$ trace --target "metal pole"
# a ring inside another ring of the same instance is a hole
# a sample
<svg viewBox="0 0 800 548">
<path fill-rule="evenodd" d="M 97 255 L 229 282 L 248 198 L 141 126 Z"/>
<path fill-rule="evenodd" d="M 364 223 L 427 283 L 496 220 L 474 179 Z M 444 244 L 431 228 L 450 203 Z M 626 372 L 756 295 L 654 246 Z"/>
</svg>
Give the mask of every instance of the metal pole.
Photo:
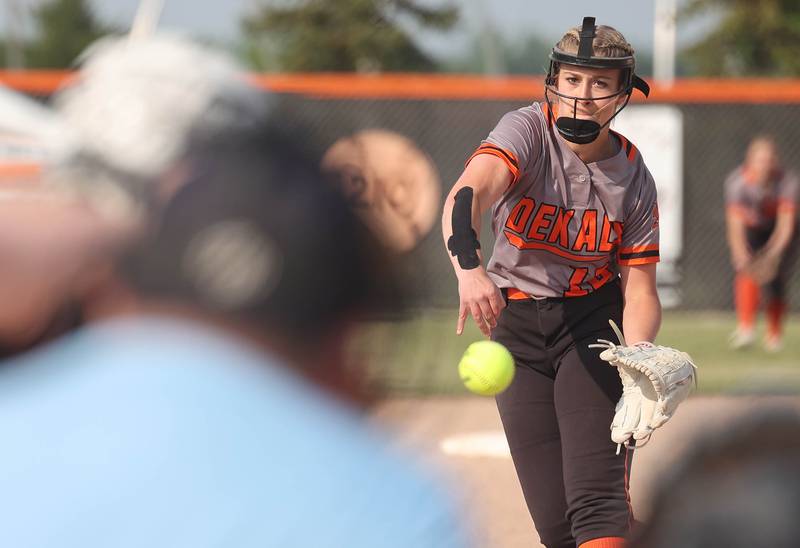
<svg viewBox="0 0 800 548">
<path fill-rule="evenodd" d="M 675 0 L 655 0 L 654 33 L 653 65 L 654 79 L 661 86 L 669 87 L 674 83 L 675 77 L 676 33 L 676 23 L 677 13 Z"/>
<path fill-rule="evenodd" d="M 480 29 L 480 42 L 484 60 L 484 73 L 491 75 L 502 75 L 506 74 L 507 70 L 503 52 L 501 49 L 502 45 L 498 40 L 498 35 L 489 15 L 488 0 L 475 0 L 477 7 L 477 11 L 482 21 Z"/>
<path fill-rule="evenodd" d="M 164 0 L 140 0 L 138 8 L 128 36 L 130 40 L 148 37 L 154 33 L 159 21 L 164 4 Z"/>
<path fill-rule="evenodd" d="M 24 23 L 23 16 L 23 11 L 19 0 L 6 0 L 6 52 L 5 56 L 6 68 L 11 70 L 22 69 L 25 64 L 22 40 L 23 27 Z"/>
</svg>

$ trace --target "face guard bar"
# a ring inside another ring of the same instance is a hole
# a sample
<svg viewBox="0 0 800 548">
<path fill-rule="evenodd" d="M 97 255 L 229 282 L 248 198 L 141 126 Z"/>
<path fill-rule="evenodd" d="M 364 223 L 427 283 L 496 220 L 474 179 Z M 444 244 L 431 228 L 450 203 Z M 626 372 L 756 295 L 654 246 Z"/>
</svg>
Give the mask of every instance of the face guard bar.
<svg viewBox="0 0 800 548">
<path fill-rule="evenodd" d="M 648 84 L 634 73 L 636 60 L 633 56 L 615 57 L 593 57 L 593 41 L 596 35 L 595 17 L 584 17 L 581 31 L 578 52 L 574 55 L 554 47 L 551 53 L 548 73 L 545 83 L 545 98 L 548 104 L 551 103 L 548 92 L 562 98 L 573 101 L 572 116 L 559 116 L 555 124 L 558 131 L 566 140 L 579 144 L 586 144 L 595 140 L 603 127 L 609 124 L 626 106 L 634 89 L 638 90 L 648 97 L 650 89 Z M 621 79 L 623 84 L 618 92 L 602 97 L 581 98 L 560 93 L 557 89 L 557 75 L 561 64 L 590 68 L 611 69 L 618 69 L 622 70 Z M 608 121 L 601 125 L 596 120 L 577 119 L 577 101 L 596 101 L 614 98 L 622 94 L 626 95 L 625 102 Z"/>
</svg>

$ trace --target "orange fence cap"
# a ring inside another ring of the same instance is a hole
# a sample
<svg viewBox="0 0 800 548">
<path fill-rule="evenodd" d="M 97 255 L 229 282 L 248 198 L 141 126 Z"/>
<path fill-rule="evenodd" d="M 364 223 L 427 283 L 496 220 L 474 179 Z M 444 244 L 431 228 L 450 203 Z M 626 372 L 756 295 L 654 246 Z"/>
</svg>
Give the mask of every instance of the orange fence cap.
<svg viewBox="0 0 800 548">
<path fill-rule="evenodd" d="M 306 74 L 252 74 L 249 79 L 258 87 L 278 93 L 297 94 L 320 98 L 364 99 L 453 100 L 494 100 L 535 101 L 543 98 L 543 76 L 498 76 L 435 74 L 408 74 L 396 73 L 375 75 L 344 73 L 312 73 Z M 679 79 L 672 86 L 653 85 L 649 102 L 674 103 L 800 103 L 800 79 Z M 51 94 L 68 82 L 74 73 L 66 71 L 0 71 L 0 83 L 18 91 L 35 94 Z M 637 92 L 633 92 L 632 102 L 641 102 L 646 100 Z"/>
</svg>

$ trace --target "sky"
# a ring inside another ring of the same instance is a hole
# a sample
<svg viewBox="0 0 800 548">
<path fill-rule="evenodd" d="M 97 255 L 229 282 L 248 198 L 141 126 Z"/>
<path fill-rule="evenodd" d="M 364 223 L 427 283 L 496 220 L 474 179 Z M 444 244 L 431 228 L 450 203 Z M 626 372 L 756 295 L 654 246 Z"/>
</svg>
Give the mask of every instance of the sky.
<svg viewBox="0 0 800 548">
<path fill-rule="evenodd" d="M 454 56 L 467 47 L 468 39 L 488 23 L 504 35 L 540 33 L 543 38 L 555 42 L 568 27 L 579 25 L 583 16 L 596 15 L 599 24 L 609 24 L 622 32 L 638 51 L 652 51 L 652 33 L 656 0 L 573 0 L 559 3 L 551 1 L 527 0 L 422 0 L 426 5 L 454 4 L 461 8 L 461 20 L 457 28 L 445 34 L 426 32 L 418 34 L 418 38 L 423 48 L 438 56 Z M 269 0 L 164 0 L 164 7 L 160 24 L 160 28 L 179 29 L 200 36 L 224 42 L 234 42 L 238 32 L 240 18 Z M 103 20 L 126 28 L 132 21 L 140 0 L 90 0 L 98 16 Z M 678 27 L 678 44 L 685 45 L 699 38 L 715 19 L 711 16 Z M 8 8 L 0 10 L 0 28 L 6 29 L 8 24 Z M 3 0 L 3 3 L 15 2 L 22 6 L 31 6 L 44 0 Z M 686 0 L 677 0 L 679 4 Z"/>
</svg>

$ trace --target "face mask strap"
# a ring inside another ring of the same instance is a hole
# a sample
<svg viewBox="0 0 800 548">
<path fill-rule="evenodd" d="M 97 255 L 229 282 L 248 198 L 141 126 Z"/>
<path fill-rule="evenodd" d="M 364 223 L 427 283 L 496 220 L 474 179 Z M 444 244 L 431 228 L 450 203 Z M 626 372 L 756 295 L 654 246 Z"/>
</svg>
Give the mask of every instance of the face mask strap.
<svg viewBox="0 0 800 548">
<path fill-rule="evenodd" d="M 610 124 L 613 119 L 626 107 L 630 99 L 631 94 L 624 88 L 612 95 L 596 98 L 582 98 L 573 96 L 569 96 L 559 92 L 549 86 L 545 86 L 545 99 L 548 105 L 552 105 L 548 93 L 551 92 L 558 97 L 572 101 L 572 116 L 559 116 L 555 121 L 555 125 L 560 134 L 568 141 L 578 144 L 587 144 L 593 142 L 597 137 L 602 129 Z M 601 125 L 593 120 L 579 120 L 577 117 L 577 105 L 578 101 L 594 101 L 613 98 L 618 96 L 624 93 L 626 94 L 625 102 L 606 122 Z M 585 126 L 584 129 L 591 128 L 584 133 L 580 133 L 581 126 Z M 596 127 L 590 127 L 593 122 Z M 549 110 L 552 112 L 552 106 Z"/>
</svg>

